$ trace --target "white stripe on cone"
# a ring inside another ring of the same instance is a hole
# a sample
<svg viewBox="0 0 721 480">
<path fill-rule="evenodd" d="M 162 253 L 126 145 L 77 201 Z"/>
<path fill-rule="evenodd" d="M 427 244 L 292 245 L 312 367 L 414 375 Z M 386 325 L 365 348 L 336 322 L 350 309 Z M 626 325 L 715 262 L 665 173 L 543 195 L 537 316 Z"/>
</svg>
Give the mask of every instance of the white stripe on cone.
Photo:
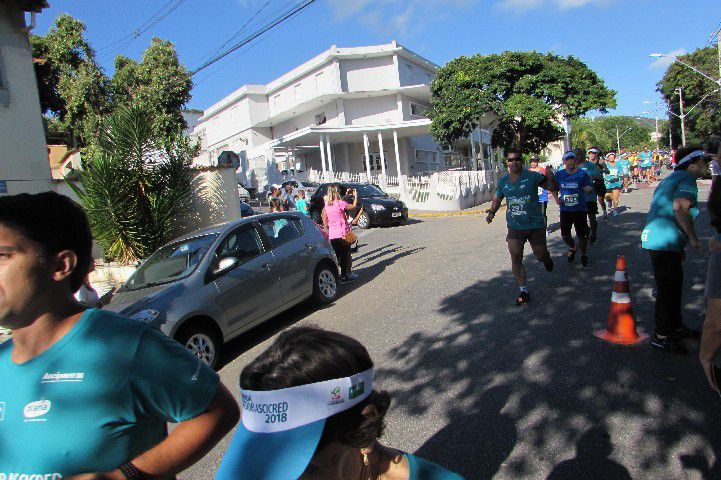
<svg viewBox="0 0 721 480">
<path fill-rule="evenodd" d="M 613 292 L 612 295 L 612 302 L 617 303 L 631 303 L 630 295 L 627 293 Z"/>
<path fill-rule="evenodd" d="M 627 281 L 627 279 L 626 272 L 622 271 L 616 271 L 615 273 L 614 280 L 618 282 L 621 281 Z"/>
</svg>

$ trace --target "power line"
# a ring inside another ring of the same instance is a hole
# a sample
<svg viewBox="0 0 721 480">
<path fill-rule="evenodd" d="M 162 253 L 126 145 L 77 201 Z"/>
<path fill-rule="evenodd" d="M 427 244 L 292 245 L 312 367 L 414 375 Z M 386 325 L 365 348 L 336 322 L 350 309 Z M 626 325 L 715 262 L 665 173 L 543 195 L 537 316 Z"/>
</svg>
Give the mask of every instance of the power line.
<svg viewBox="0 0 721 480">
<path fill-rule="evenodd" d="M 302 2 L 273 20 L 239 42 L 224 52 L 210 59 L 191 72 L 191 76 L 199 72 L 222 59 L 251 42 L 273 28 L 291 18 L 312 4 L 317 0 L 303 0 Z"/>
</svg>

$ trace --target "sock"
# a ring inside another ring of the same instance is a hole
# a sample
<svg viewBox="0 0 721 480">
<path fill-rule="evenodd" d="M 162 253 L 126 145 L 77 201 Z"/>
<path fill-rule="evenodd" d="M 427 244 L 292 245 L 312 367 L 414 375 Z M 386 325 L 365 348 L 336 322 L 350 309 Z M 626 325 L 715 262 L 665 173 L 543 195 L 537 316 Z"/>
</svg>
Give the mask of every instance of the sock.
<svg viewBox="0 0 721 480">
<path fill-rule="evenodd" d="M 528 287 L 524 285 L 524 286 L 519 287 L 520 291 L 525 293 L 529 293 Z"/>
</svg>

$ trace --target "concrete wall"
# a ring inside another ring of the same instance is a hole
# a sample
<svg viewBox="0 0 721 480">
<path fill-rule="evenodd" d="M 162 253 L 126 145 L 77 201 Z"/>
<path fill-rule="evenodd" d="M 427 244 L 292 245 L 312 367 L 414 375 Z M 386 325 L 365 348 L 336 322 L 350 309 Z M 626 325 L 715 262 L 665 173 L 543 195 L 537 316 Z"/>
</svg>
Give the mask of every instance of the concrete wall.
<svg viewBox="0 0 721 480">
<path fill-rule="evenodd" d="M 393 56 L 388 55 L 382 57 L 346 60 L 340 61 L 340 67 L 341 87 L 344 92 L 370 91 L 381 90 L 399 86 L 398 72 L 394 63 Z"/>
<path fill-rule="evenodd" d="M 354 125 L 385 124 L 402 121 L 402 114 L 398 109 L 397 98 L 394 94 L 389 96 L 375 97 L 353 100 L 345 100 L 344 105 L 346 124 Z"/>
<path fill-rule="evenodd" d="M 408 86 L 426 84 L 430 84 L 435 74 L 430 70 L 411 60 L 401 56 L 397 57 L 400 82 L 400 86 Z"/>
<path fill-rule="evenodd" d="M 310 72 L 287 85 L 275 91 L 269 92 L 268 96 L 269 112 L 270 116 L 289 110 L 302 103 L 306 102 L 326 93 L 331 93 L 337 90 L 336 86 L 338 82 L 335 66 L 333 62 L 325 64 L 321 67 Z"/>
<path fill-rule="evenodd" d="M 7 194 L 34 193 L 52 190 L 51 175 L 42 123 L 37 86 L 33 67 L 31 49 L 25 27 L 24 15 L 14 2 L 0 2 L 0 104 L 0 181 L 7 181 Z"/>
<path fill-rule="evenodd" d="M 324 113 L 326 117 L 326 125 L 340 125 L 338 107 L 336 102 L 331 102 L 324 106 L 296 116 L 289 120 L 281 123 L 272 128 L 273 137 L 276 139 L 293 132 L 316 124 L 316 115 Z"/>
<path fill-rule="evenodd" d="M 412 114 L 412 103 L 417 105 L 424 111 L 431 108 L 429 103 L 417 100 L 411 97 L 399 94 L 401 107 L 402 110 L 403 120 L 417 120 L 421 118 L 426 118 L 422 115 L 416 115 Z"/>
</svg>

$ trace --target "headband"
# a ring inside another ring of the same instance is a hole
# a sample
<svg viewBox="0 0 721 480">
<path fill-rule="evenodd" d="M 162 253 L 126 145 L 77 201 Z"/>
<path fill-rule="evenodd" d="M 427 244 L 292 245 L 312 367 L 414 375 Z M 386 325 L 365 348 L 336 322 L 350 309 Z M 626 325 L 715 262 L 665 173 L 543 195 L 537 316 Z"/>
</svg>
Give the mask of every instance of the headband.
<svg viewBox="0 0 721 480">
<path fill-rule="evenodd" d="M 254 391 L 241 389 L 242 409 L 242 421 L 247 430 L 257 433 L 276 433 L 296 428 L 322 420 L 353 407 L 367 398 L 373 390 L 373 368 L 353 376 L 270 391 Z"/>
<path fill-rule="evenodd" d="M 588 153 L 599 153 L 599 150 L 595 148 L 592 148 L 588 150 Z"/>
<path fill-rule="evenodd" d="M 686 163 L 690 162 L 694 159 L 700 157 L 704 157 L 705 153 L 704 152 L 700 150 L 696 150 L 682 158 L 681 160 L 677 162 L 677 167 Z"/>
<path fill-rule="evenodd" d="M 565 153 L 564 153 L 562 157 L 562 160 L 565 160 L 571 158 L 577 158 L 577 154 L 576 156 L 575 152 L 569 151 Z"/>
</svg>

